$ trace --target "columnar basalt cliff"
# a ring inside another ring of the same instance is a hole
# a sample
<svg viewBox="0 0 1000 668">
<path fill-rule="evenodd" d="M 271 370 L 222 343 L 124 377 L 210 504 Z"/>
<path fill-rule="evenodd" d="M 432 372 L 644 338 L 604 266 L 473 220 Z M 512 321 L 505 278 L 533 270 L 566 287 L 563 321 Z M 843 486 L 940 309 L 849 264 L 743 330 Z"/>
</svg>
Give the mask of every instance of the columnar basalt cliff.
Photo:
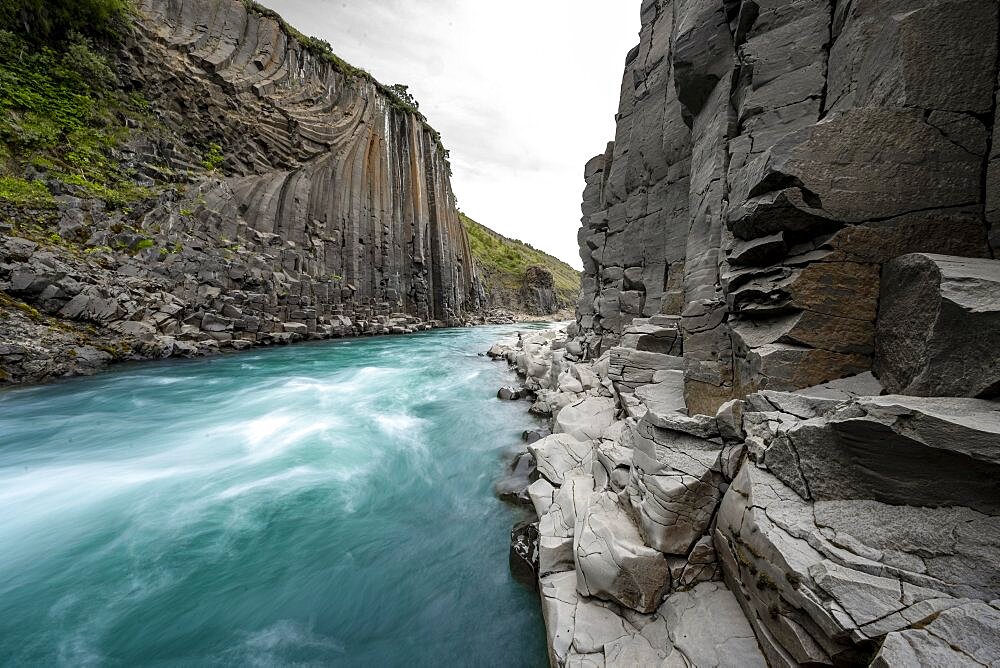
<svg viewBox="0 0 1000 668">
<path fill-rule="evenodd" d="M 119 77 L 149 101 L 149 118 L 125 120 L 132 131 L 117 157 L 134 168 L 138 179 L 160 195 L 114 211 L 66 186 L 55 186 L 55 207 L 42 216 L 58 235 L 22 233 L 34 212 L 15 211 L 3 241 L 0 287 L 7 296 L 5 334 L 0 379 L 29 380 L 86 370 L 108 358 L 189 355 L 222 347 L 356 334 L 402 332 L 437 324 L 462 324 L 481 298 L 469 242 L 458 215 L 449 179 L 450 167 L 439 137 L 406 99 L 287 27 L 276 15 L 242 0 L 141 0 L 133 29 L 118 58 Z"/>
<path fill-rule="evenodd" d="M 679 315 L 685 333 L 686 393 L 690 409 L 710 413 L 727 400 L 761 389 L 793 390 L 860 373 L 872 368 L 881 266 L 899 255 L 922 252 L 991 258 L 990 226 L 996 213 L 995 89 L 997 78 L 997 2 L 908 0 L 893 2 L 650 0 L 643 3 L 641 44 L 627 59 L 616 142 L 587 165 L 580 243 L 586 271 L 578 313 L 579 330 L 594 357 L 618 344 L 633 317 Z"/>
<path fill-rule="evenodd" d="M 539 515 L 512 533 L 511 566 L 539 586 L 553 665 L 788 666 L 980 666 L 1000 663 L 1000 266 L 997 239 L 997 162 L 998 2 L 988 0 L 643 0 L 641 44 L 628 56 L 616 140 L 587 165 L 580 247 L 585 271 L 576 322 L 562 335 L 524 333 L 515 345 L 497 346 L 489 353 L 514 365 L 535 400 L 533 412 L 553 415 L 553 435 L 529 434 L 528 454 L 516 463 L 527 486 L 505 490 Z"/>
</svg>

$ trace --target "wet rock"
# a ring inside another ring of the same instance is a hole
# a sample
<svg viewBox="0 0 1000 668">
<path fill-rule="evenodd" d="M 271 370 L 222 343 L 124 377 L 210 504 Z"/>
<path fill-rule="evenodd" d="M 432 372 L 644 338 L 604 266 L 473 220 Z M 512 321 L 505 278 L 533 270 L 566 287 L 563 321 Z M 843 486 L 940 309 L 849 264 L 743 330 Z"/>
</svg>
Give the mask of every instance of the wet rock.
<svg viewBox="0 0 1000 668">
<path fill-rule="evenodd" d="M 522 433 L 522 440 L 528 444 L 534 443 L 550 435 L 551 435 L 551 429 L 545 427 L 526 430 Z"/>
<path fill-rule="evenodd" d="M 534 457 L 529 453 L 521 453 L 510 466 L 507 476 L 502 479 L 495 484 L 495 492 L 502 499 L 516 503 L 530 504 L 530 499 L 526 491 L 536 477 L 537 468 Z"/>
<path fill-rule="evenodd" d="M 511 533 L 511 541 L 509 559 L 509 567 L 514 579 L 532 589 L 538 588 L 538 525 L 534 523 L 521 523 L 514 528 Z"/>
<path fill-rule="evenodd" d="M 505 401 L 516 401 L 522 398 L 522 393 L 519 389 L 507 386 L 500 388 L 497 394 L 498 398 Z"/>
</svg>

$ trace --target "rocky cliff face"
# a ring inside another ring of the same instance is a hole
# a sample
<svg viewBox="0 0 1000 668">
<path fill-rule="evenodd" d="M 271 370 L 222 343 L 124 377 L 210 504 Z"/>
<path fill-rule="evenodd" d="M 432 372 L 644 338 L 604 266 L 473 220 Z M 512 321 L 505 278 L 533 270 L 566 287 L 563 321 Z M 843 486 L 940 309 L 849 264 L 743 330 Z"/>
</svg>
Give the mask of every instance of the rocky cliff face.
<svg viewBox="0 0 1000 668">
<path fill-rule="evenodd" d="M 272 14 L 238 0 L 144 0 L 139 3 L 135 31 L 119 55 L 120 77 L 149 101 L 151 121 L 124 120 L 133 131 L 118 154 L 158 196 L 118 211 L 53 183 L 58 210 L 42 217 L 57 235 L 24 233 L 30 212 L 16 211 L 4 237 L 0 284 L 12 304 L 0 359 L 10 379 L 33 379 L 80 369 L 77 359 L 138 356 L 167 356 L 309 337 L 406 331 L 432 323 L 458 324 L 479 302 L 471 249 L 454 204 L 446 153 L 438 136 L 409 105 L 377 82 L 301 38 Z"/>
<path fill-rule="evenodd" d="M 973 0 L 644 0 L 641 45 L 628 56 L 616 141 L 587 165 L 580 252 L 586 268 L 577 321 L 566 334 L 524 335 L 515 347 L 490 351 L 515 366 L 537 398 L 532 411 L 553 415 L 553 434 L 527 446 L 538 472 L 519 497 L 540 519 L 513 533 L 512 562 L 538 579 L 553 665 L 802 666 L 977 666 L 1000 662 L 1000 352 L 1000 275 L 996 231 L 996 124 L 998 2 Z"/>
<path fill-rule="evenodd" d="M 580 331 L 594 356 L 616 345 L 633 318 L 663 314 L 681 316 L 685 337 L 685 387 L 690 408 L 711 413 L 725 401 L 760 389 L 789 390 L 818 384 L 872 369 L 881 266 L 898 256 L 918 251 L 987 258 L 996 247 L 996 153 L 997 11 L 996 2 L 909 0 L 894 2 L 648 0 L 642 4 L 642 41 L 627 59 L 616 141 L 587 165 L 580 243 L 586 270 L 578 317 Z"/>
</svg>

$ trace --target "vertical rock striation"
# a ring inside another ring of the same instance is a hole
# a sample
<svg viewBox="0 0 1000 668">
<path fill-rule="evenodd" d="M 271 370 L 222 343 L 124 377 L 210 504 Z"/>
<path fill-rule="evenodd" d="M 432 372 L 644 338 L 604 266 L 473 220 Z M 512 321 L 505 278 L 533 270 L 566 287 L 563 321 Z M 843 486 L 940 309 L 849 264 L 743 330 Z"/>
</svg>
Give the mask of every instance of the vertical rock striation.
<svg viewBox="0 0 1000 668">
<path fill-rule="evenodd" d="M 580 249 L 585 268 L 577 317 L 564 340 L 524 334 L 517 349 L 502 351 L 538 396 L 532 411 L 553 414 L 555 437 L 531 451 L 546 482 L 527 493 L 539 517 L 539 583 L 554 665 L 978 666 L 1000 663 L 1000 260 L 995 259 L 997 223 L 996 97 L 1000 3 L 990 0 L 643 0 L 641 44 L 628 56 L 615 141 L 586 165 Z"/>
<path fill-rule="evenodd" d="M 416 114 L 401 105 L 370 77 L 348 73 L 302 44 L 277 18 L 248 8 L 238 0 L 142 0 L 138 25 L 147 39 L 136 42 L 135 68 L 165 122 L 192 143 L 214 141 L 224 147 L 229 178 L 207 186 L 202 194 L 212 215 L 195 216 L 192 225 L 204 224 L 233 240 L 249 237 L 277 240 L 282 249 L 280 267 L 310 282 L 330 276 L 339 276 L 352 302 L 383 303 L 426 320 L 453 319 L 470 307 L 474 292 L 474 271 L 470 248 L 456 209 L 445 152 L 436 133 Z M 308 285 L 311 296 L 330 298 Z"/>
<path fill-rule="evenodd" d="M 587 165 L 580 244 L 585 271 L 577 329 L 593 357 L 617 345 L 633 318 L 680 314 L 685 337 L 686 395 L 690 409 L 711 414 L 723 403 L 761 389 L 790 390 L 819 384 L 871 369 L 882 265 L 903 254 L 924 252 L 991 258 L 990 229 L 996 215 L 994 126 L 997 71 L 997 3 L 968 0 L 934 0 L 893 2 L 650 0 L 643 3 L 641 42 L 627 60 L 615 143 Z"/>
<path fill-rule="evenodd" d="M 301 35 L 268 10 L 241 0 L 140 0 L 134 25 L 115 62 L 122 87 L 148 101 L 148 118 L 121 118 L 123 143 L 110 150 L 152 195 L 126 207 L 115 207 L 63 183 L 52 181 L 53 209 L 4 211 L 15 222 L 0 229 L 0 340 L 0 381 L 30 381 L 95 370 L 112 359 L 187 356 L 228 348 L 350 335 L 402 333 L 435 326 L 464 324 L 479 306 L 482 295 L 468 237 L 460 220 L 451 186 L 447 150 L 411 101 L 336 57 L 326 45 Z M 36 217 L 50 228 L 34 234 Z"/>
</svg>

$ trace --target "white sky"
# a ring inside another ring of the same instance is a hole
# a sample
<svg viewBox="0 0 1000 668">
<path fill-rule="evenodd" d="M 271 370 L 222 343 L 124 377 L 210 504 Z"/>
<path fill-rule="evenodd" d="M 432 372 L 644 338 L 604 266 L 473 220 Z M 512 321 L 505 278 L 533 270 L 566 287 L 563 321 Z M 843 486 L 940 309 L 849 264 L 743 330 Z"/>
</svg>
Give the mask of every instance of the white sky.
<svg viewBox="0 0 1000 668">
<path fill-rule="evenodd" d="M 385 84 L 406 83 L 451 153 L 454 189 L 461 209 L 474 219 L 507 236 L 523 240 L 580 268 L 576 239 L 579 226 L 584 164 L 614 138 L 614 123 L 626 53 L 638 43 L 639 4 L 638 0 L 507 0 L 499 3 L 480 0 L 263 0 L 302 32 L 329 40 L 338 56 L 369 71 Z"/>
</svg>

